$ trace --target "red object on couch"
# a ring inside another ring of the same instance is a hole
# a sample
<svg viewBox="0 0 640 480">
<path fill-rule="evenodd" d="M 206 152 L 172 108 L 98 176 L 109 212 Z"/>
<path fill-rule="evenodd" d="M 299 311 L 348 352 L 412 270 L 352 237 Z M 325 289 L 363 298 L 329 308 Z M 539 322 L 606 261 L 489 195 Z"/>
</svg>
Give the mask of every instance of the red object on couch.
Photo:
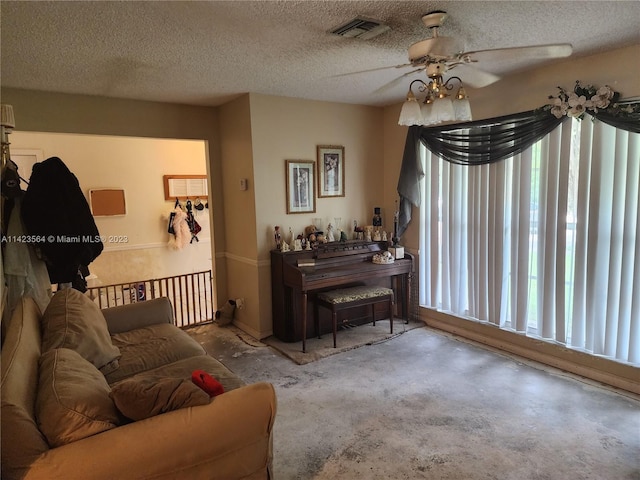
<svg viewBox="0 0 640 480">
<path fill-rule="evenodd" d="M 205 391 L 210 397 L 214 397 L 223 393 L 224 393 L 224 389 L 221 383 L 206 372 L 202 370 L 196 370 L 192 372 L 192 382 Z"/>
</svg>

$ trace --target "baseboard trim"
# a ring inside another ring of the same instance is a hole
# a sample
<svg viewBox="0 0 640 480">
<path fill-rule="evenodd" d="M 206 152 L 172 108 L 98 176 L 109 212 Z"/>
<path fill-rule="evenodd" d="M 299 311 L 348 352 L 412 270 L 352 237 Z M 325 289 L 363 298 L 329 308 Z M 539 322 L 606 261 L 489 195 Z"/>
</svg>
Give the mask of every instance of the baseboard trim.
<svg viewBox="0 0 640 480">
<path fill-rule="evenodd" d="M 233 325 L 257 340 L 261 340 L 272 335 L 272 331 L 262 332 L 259 331 L 247 324 L 237 319 L 233 320 Z"/>
<path fill-rule="evenodd" d="M 420 313 L 422 320 L 430 327 L 450 333 L 504 351 L 547 365 L 617 388 L 640 395 L 640 368 L 605 358 L 593 355 L 552 342 L 529 337 L 485 323 L 468 319 L 422 307 Z"/>
</svg>

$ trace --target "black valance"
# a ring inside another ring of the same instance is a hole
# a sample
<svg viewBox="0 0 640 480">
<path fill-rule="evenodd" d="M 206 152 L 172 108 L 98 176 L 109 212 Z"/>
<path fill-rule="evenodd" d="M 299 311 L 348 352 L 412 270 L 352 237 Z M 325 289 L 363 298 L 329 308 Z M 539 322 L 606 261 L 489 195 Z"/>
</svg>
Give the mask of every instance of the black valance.
<svg viewBox="0 0 640 480">
<path fill-rule="evenodd" d="M 420 207 L 420 194 L 419 183 L 424 175 L 419 156 L 420 141 L 432 152 L 448 162 L 464 165 L 481 165 L 500 161 L 521 153 L 553 130 L 559 125 L 571 117 L 565 116 L 555 117 L 548 108 L 543 107 L 535 110 L 477 121 L 431 127 L 410 126 L 407 134 L 397 191 L 400 197 L 398 228 L 397 236 L 403 235 L 411 219 L 411 206 Z M 619 105 L 623 107 L 609 110 L 589 111 L 584 113 L 607 124 L 632 132 L 640 132 L 640 102 L 636 101 Z"/>
<path fill-rule="evenodd" d="M 600 110 L 596 112 L 585 112 L 594 118 L 614 127 L 627 131 L 635 133 L 640 133 L 640 101 L 629 101 L 627 102 L 620 102 L 617 104 L 615 109 L 610 109 Z"/>
</svg>

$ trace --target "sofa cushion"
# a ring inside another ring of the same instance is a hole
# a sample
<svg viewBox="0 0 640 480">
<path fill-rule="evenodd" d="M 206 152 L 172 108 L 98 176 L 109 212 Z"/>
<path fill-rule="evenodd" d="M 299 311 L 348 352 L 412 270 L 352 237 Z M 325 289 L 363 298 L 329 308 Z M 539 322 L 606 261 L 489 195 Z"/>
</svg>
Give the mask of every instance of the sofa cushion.
<svg viewBox="0 0 640 480">
<path fill-rule="evenodd" d="M 15 309 L 3 340 L 0 363 L 1 367 L 1 378 L 0 389 L 1 395 L 0 432 L 1 478 L 24 478 L 30 465 L 41 455 L 47 451 L 49 447 L 36 422 L 35 412 L 38 384 L 38 366 L 40 355 L 41 338 L 40 331 L 40 311 L 35 301 L 29 297 L 22 297 Z"/>
<path fill-rule="evenodd" d="M 56 292 L 44 313 L 42 320 L 42 352 L 58 348 L 65 348 L 74 350 L 104 373 L 105 375 L 119 367 L 117 361 L 120 355 L 119 349 L 112 343 L 104 317 L 100 309 L 89 297 L 74 289 L 70 288 Z"/>
<path fill-rule="evenodd" d="M 122 352 L 119 361 L 119 369 L 106 374 L 107 382 L 111 384 L 140 373 L 160 367 L 188 357 L 206 355 L 205 350 L 189 335 L 174 325 L 166 323 L 162 323 L 112 335 L 113 344 Z M 191 372 L 188 372 L 183 378 L 189 378 Z"/>
<path fill-rule="evenodd" d="M 158 378 L 176 378 L 180 379 L 191 378 L 191 374 L 196 370 L 203 370 L 221 383 L 225 392 L 227 392 L 246 385 L 244 381 L 216 359 L 206 354 L 205 355 L 189 357 L 170 363 L 161 366 L 130 378 L 140 378 L 146 376 Z M 110 385 L 113 390 L 120 382 Z"/>
<path fill-rule="evenodd" d="M 62 348 L 47 351 L 40 358 L 40 365 L 36 411 L 38 425 L 51 447 L 60 446 L 117 427 L 121 422 L 120 416 L 109 394 L 110 388 L 101 372 L 93 365 L 74 350 Z"/>
<path fill-rule="evenodd" d="M 206 405 L 211 401 L 208 394 L 189 380 L 177 378 L 169 378 L 146 375 L 142 375 L 118 383 L 112 390 L 110 395 L 119 411 L 126 417 L 136 421 L 174 410 L 191 406 Z"/>
</svg>

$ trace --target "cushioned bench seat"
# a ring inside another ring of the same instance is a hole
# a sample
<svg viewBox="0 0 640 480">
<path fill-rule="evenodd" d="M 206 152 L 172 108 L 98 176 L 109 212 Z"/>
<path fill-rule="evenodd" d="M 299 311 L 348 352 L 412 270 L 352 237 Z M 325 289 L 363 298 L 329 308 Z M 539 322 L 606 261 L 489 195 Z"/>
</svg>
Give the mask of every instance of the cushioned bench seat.
<svg viewBox="0 0 640 480">
<path fill-rule="evenodd" d="M 339 311 L 360 306 L 367 305 L 371 305 L 371 314 L 373 325 L 375 325 L 375 316 L 374 307 L 376 303 L 388 302 L 390 315 L 390 330 L 393 334 L 393 290 L 389 288 L 377 286 L 356 286 L 319 293 L 316 298 L 316 310 L 320 305 L 332 310 L 333 342 L 334 349 L 336 347 L 337 319 L 337 315 Z M 306 351 L 305 339 L 303 337 L 303 352 Z M 316 322 L 318 322 L 318 312 L 316 311 Z M 316 323 L 316 330 L 319 331 L 318 325 Z"/>
</svg>

